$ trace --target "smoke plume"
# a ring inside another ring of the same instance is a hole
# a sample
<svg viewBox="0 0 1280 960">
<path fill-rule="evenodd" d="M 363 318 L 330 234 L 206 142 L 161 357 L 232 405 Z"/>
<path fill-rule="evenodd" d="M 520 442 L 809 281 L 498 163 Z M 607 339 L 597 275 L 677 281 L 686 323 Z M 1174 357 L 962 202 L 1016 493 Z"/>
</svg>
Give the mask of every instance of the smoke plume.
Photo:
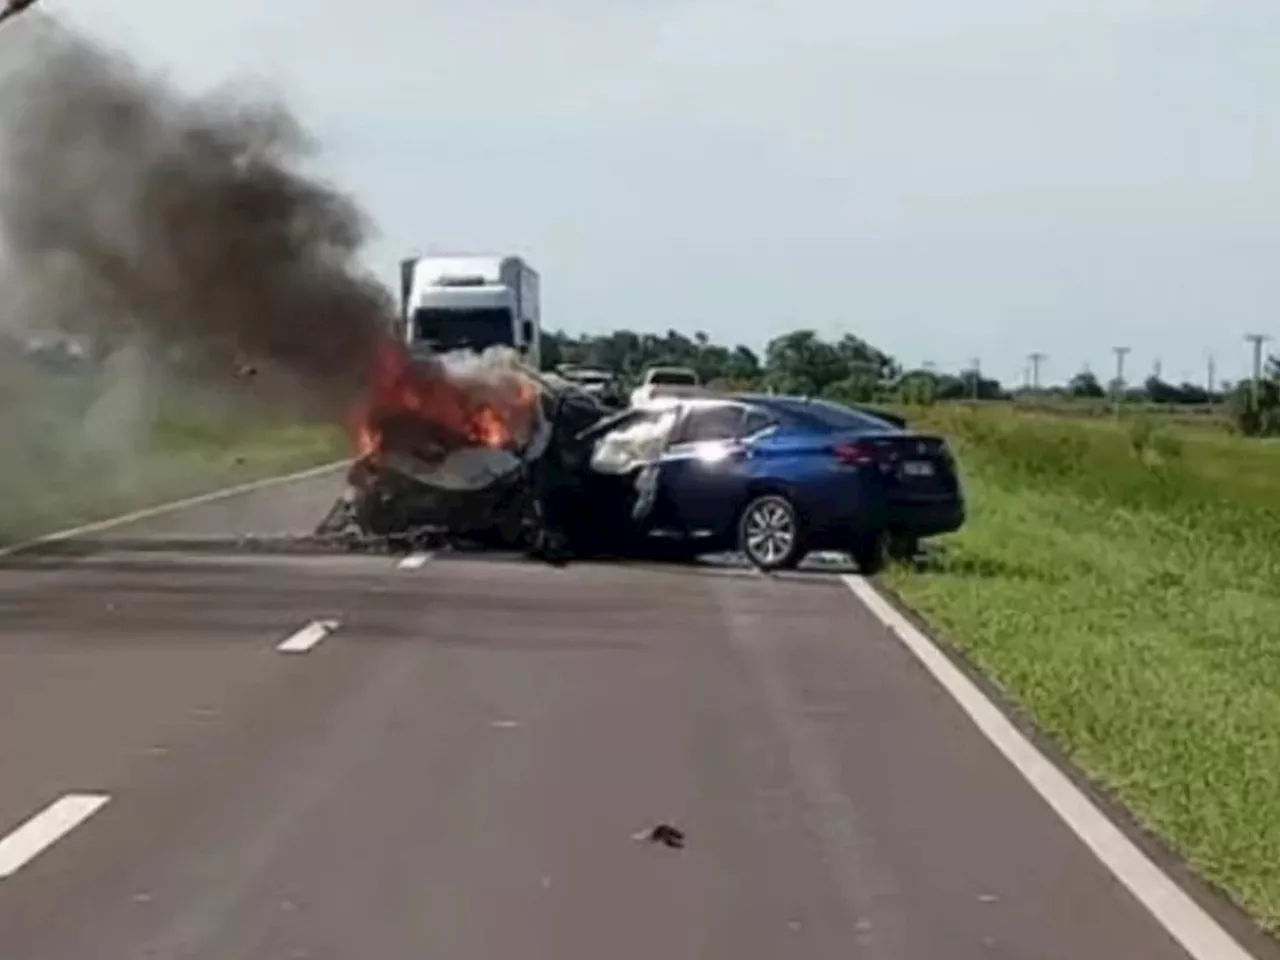
<svg viewBox="0 0 1280 960">
<path fill-rule="evenodd" d="M 275 375 L 317 414 L 337 417 L 361 396 L 392 309 L 386 291 L 357 264 L 369 224 L 350 199 L 298 170 L 313 146 L 296 120 L 279 103 L 247 101 L 222 93 L 188 99 L 127 59 L 42 16 L 12 22 L 0 39 L 0 214 L 8 320 L 0 325 L 52 328 L 74 335 L 100 355 L 128 347 L 209 377 L 252 369 Z"/>
</svg>

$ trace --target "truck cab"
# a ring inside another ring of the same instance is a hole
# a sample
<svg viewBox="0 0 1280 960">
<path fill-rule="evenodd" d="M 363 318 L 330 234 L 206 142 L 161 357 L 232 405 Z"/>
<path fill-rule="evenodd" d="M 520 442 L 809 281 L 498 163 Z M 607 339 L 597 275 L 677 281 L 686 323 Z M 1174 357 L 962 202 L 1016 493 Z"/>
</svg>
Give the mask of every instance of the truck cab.
<svg viewBox="0 0 1280 960">
<path fill-rule="evenodd" d="M 404 339 L 412 352 L 443 353 L 458 350 L 480 352 L 496 345 L 510 348 L 536 369 L 540 364 L 540 294 L 538 273 L 518 256 L 422 256 L 401 261 L 401 320 Z"/>
</svg>

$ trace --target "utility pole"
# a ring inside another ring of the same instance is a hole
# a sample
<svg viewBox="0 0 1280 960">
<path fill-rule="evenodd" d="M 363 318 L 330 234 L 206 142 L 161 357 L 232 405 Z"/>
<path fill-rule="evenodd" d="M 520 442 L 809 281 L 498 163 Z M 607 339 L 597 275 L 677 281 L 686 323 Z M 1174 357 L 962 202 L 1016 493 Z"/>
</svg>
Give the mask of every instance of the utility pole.
<svg viewBox="0 0 1280 960">
<path fill-rule="evenodd" d="M 1207 391 L 1211 399 L 1214 393 L 1216 384 L 1216 374 L 1215 359 L 1211 353 L 1207 362 Z"/>
<path fill-rule="evenodd" d="M 1042 362 L 1048 358 L 1046 354 L 1039 352 L 1032 352 L 1027 358 L 1031 365 L 1031 383 L 1032 389 L 1038 391 L 1040 388 L 1040 370 Z"/>
<path fill-rule="evenodd" d="M 1124 374 L 1125 359 L 1132 350 L 1126 346 L 1113 347 L 1113 352 L 1116 357 L 1116 372 L 1114 389 L 1115 393 L 1114 400 L 1116 417 L 1119 417 L 1123 400 L 1125 387 Z"/>
<path fill-rule="evenodd" d="M 1251 385 L 1251 409 L 1256 412 L 1259 408 L 1259 396 L 1262 373 L 1262 362 L 1263 344 L 1271 339 L 1266 334 L 1248 334 L 1245 338 L 1253 346 L 1253 373 Z"/>
<path fill-rule="evenodd" d="M 972 381 L 971 385 L 972 399 L 977 402 L 980 398 L 981 370 L 981 363 L 979 358 L 973 358 L 971 362 L 972 368 Z"/>
<path fill-rule="evenodd" d="M 1157 380 L 1162 380 L 1162 362 L 1160 358 L 1156 358 L 1153 365 L 1153 377 Z"/>
</svg>

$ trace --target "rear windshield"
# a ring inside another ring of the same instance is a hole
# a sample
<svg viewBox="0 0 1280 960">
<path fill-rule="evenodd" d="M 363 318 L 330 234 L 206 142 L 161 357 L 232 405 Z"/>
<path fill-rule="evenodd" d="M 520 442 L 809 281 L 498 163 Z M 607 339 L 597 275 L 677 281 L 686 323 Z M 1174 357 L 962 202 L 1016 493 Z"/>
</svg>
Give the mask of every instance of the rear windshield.
<svg viewBox="0 0 1280 960">
<path fill-rule="evenodd" d="M 776 401 L 776 407 L 785 415 L 804 425 L 842 432 L 897 432 L 899 428 L 886 420 L 828 401 L 821 400 L 803 401 Z"/>
<path fill-rule="evenodd" d="M 697 385 L 696 375 L 691 372 L 674 370 L 654 370 L 647 376 L 647 383 L 655 385 Z"/>
</svg>

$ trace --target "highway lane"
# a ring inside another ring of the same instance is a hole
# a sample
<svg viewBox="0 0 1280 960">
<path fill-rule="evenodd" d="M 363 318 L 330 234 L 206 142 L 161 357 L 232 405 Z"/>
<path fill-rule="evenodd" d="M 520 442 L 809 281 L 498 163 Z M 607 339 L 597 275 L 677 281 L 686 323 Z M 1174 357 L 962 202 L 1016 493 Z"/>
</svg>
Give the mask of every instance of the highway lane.
<svg viewBox="0 0 1280 960">
<path fill-rule="evenodd" d="M 104 548 L 77 558 L 12 558 L 0 567 L 0 836 L 65 793 L 100 793 L 110 802 L 0 884 L 0 956 L 27 960 L 498 957 L 862 957 L 878 960 L 998 958 L 1185 958 L 1185 954 L 1051 812 L 879 623 L 833 577 L 784 580 L 653 567 L 573 565 L 563 570 L 511 560 L 434 560 L 408 571 L 383 556 L 297 556 L 135 552 L 111 548 L 110 540 L 307 531 L 334 492 L 324 478 L 211 503 L 98 535 Z M 280 642 L 317 619 L 338 624 L 303 654 L 281 653 Z M 677 851 L 633 839 L 661 821 L 685 831 L 688 847 Z"/>
</svg>

